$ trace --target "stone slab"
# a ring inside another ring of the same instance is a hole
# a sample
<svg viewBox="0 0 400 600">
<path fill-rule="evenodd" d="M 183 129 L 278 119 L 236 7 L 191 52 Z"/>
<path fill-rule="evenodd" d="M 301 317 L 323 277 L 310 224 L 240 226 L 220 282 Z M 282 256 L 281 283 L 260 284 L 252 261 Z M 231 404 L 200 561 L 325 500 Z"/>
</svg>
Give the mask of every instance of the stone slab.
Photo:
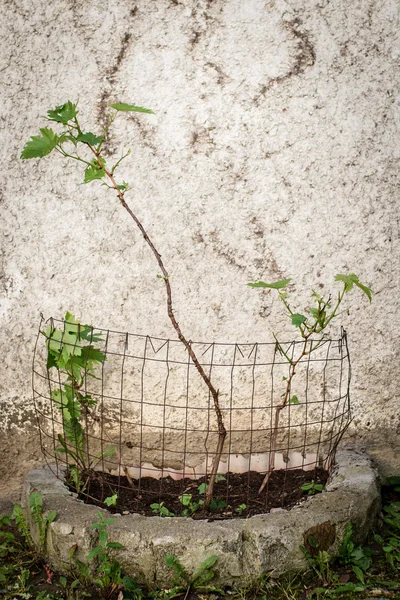
<svg viewBox="0 0 400 600">
<path fill-rule="evenodd" d="M 336 464 L 326 490 L 288 511 L 283 509 L 245 519 L 219 521 L 195 520 L 179 517 L 146 517 L 136 514 L 117 516 L 109 528 L 109 539 L 123 544 L 124 549 L 118 551 L 117 556 L 127 574 L 148 585 L 169 586 L 171 574 L 164 561 L 166 555 L 173 554 L 181 561 L 188 573 L 195 573 L 207 556 L 218 555 L 213 583 L 222 586 L 234 586 L 254 582 L 267 570 L 275 577 L 284 573 L 305 568 L 306 563 L 300 548 L 311 534 L 317 539 L 320 548 L 334 554 L 339 548 L 347 522 L 353 523 L 354 539 L 359 543 L 365 539 L 380 510 L 380 493 L 378 476 L 370 458 L 364 454 L 353 451 L 342 451 L 337 453 Z M 57 510 L 57 518 L 50 526 L 47 541 L 48 561 L 57 568 L 66 569 L 69 563 L 68 554 L 72 546 L 77 545 L 76 556 L 82 560 L 96 543 L 96 535 L 90 526 L 97 521 L 99 509 L 105 515 L 110 513 L 78 500 L 48 468 L 32 470 L 25 478 L 23 501 L 26 507 L 30 492 L 37 488 L 43 496 L 46 510 Z M 37 539 L 35 529 L 31 523 L 33 537 Z"/>
</svg>

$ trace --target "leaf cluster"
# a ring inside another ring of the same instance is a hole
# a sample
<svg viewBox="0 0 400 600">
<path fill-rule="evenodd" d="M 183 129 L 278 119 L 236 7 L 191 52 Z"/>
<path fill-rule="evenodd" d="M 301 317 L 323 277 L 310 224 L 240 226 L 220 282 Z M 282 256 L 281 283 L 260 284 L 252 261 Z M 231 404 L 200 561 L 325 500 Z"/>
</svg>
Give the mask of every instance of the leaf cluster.
<svg viewBox="0 0 400 600">
<path fill-rule="evenodd" d="M 383 507 L 383 511 L 384 515 L 383 519 L 385 526 L 380 534 L 375 534 L 375 539 L 380 545 L 385 554 L 386 559 L 391 568 L 392 569 L 397 572 L 400 568 L 400 501 L 396 500 L 388 504 Z M 390 478 L 387 483 L 393 486 L 395 491 L 400 491 L 400 477 L 396 476 Z"/>
<path fill-rule="evenodd" d="M 21 159 L 42 158 L 50 154 L 53 150 L 66 157 L 79 161 L 85 165 L 83 184 L 96 180 L 101 180 L 108 185 L 104 180 L 107 175 L 112 176 L 123 159 L 128 155 L 129 151 L 124 155 L 107 171 L 106 160 L 101 153 L 102 146 L 107 137 L 111 126 L 120 112 L 135 112 L 155 114 L 149 109 L 131 104 L 119 102 L 110 105 L 111 112 L 107 115 L 105 128 L 101 134 L 97 134 L 90 131 L 83 131 L 79 122 L 77 105 L 69 101 L 47 112 L 47 120 L 61 126 L 61 131 L 57 132 L 48 127 L 40 128 L 40 135 L 31 136 L 30 140 L 25 145 L 21 153 Z M 117 186 L 120 191 L 125 191 L 129 187 L 125 181 Z"/>
<path fill-rule="evenodd" d="M 187 493 L 182 494 L 179 499 L 183 507 L 182 516 L 191 516 L 199 510 L 204 507 L 205 501 L 204 497 L 208 488 L 208 484 L 202 483 L 197 487 L 197 491 L 200 497 L 198 500 L 194 500 L 194 495 Z M 225 500 L 216 498 L 212 498 L 209 507 L 210 510 L 224 509 L 227 505 Z M 224 476 L 218 473 L 215 480 L 217 483 L 226 480 Z"/>
<path fill-rule="evenodd" d="M 371 558 L 372 552 L 370 548 L 363 547 L 355 544 L 353 540 L 353 535 L 352 524 L 348 523 L 346 526 L 345 533 L 338 554 L 337 558 L 340 563 L 351 568 L 359 581 L 365 586 L 365 582 L 364 573 L 371 567 Z"/>
<path fill-rule="evenodd" d="M 106 359 L 105 354 L 93 344 L 101 341 L 101 335 L 95 333 L 91 326 L 81 324 L 71 313 L 66 312 L 63 328 L 58 329 L 51 324 L 43 333 L 46 339 L 47 351 L 47 369 L 57 368 L 59 375 L 60 386 L 51 390 L 51 399 L 62 415 L 63 433 L 58 433 L 58 440 L 60 445 L 54 452 L 64 453 L 72 458 L 75 464 L 70 466 L 70 477 L 78 491 L 82 486 L 79 471 L 90 467 L 93 461 L 88 459 L 85 442 L 85 431 L 81 421 L 83 416 L 87 419 L 91 415 L 91 411 L 96 405 L 96 401 L 91 395 L 84 391 L 84 385 L 88 377 L 97 378 L 94 374 L 96 367 L 103 364 Z M 95 457 L 95 461 L 113 455 L 116 450 L 111 446 Z"/>
<path fill-rule="evenodd" d="M 339 308 L 345 296 L 356 286 L 372 301 L 372 290 L 368 287 L 360 282 L 358 276 L 353 273 L 348 274 L 337 274 L 334 279 L 343 284 L 343 288 L 338 293 L 334 302 L 331 296 L 324 297 L 313 290 L 311 295 L 314 305 L 309 308 L 308 315 L 301 314 L 296 312 L 292 309 L 288 299 L 288 291 L 283 291 L 290 283 L 292 279 L 285 279 L 272 283 L 268 283 L 261 281 L 253 283 L 248 283 L 247 285 L 254 288 L 273 289 L 277 291 L 280 300 L 282 301 L 294 327 L 298 328 L 303 338 L 310 335 L 323 333 L 329 324 L 338 314 Z"/>
<path fill-rule="evenodd" d="M 192 576 L 187 572 L 178 558 L 171 554 L 165 557 L 165 563 L 173 572 L 173 577 L 170 584 L 174 595 L 184 591 L 188 594 L 191 589 L 197 592 L 213 592 L 222 593 L 224 592 L 210 583 L 215 574 L 213 568 L 219 558 L 215 554 L 204 560 L 197 571 Z"/>
<path fill-rule="evenodd" d="M 312 481 L 304 484 L 300 486 L 300 490 L 307 492 L 308 495 L 314 495 L 317 493 L 322 492 L 325 488 L 326 487 L 322 484 L 317 484 L 313 479 Z"/>
<path fill-rule="evenodd" d="M 281 355 L 289 363 L 289 371 L 288 376 L 282 379 L 286 382 L 285 390 L 282 394 L 282 402 L 278 407 L 279 412 L 287 404 L 294 405 L 301 404 L 298 396 L 292 393 L 292 386 L 297 364 L 301 359 L 315 351 L 324 341 L 328 325 L 340 314 L 339 310 L 346 295 L 355 287 L 361 290 L 371 302 L 372 296 L 372 290 L 360 282 L 356 274 L 337 274 L 334 280 L 344 285 L 338 292 L 334 301 L 331 295 L 325 297 L 313 290 L 311 294 L 312 301 L 314 305 L 309 307 L 307 315 L 297 312 L 292 308 L 289 298 L 289 294 L 286 290 L 292 279 L 284 279 L 270 284 L 262 281 L 246 284 L 253 288 L 269 289 L 276 290 L 279 298 L 283 305 L 292 325 L 299 331 L 301 337 L 304 341 L 303 347 L 298 357 L 293 356 L 283 346 L 274 334 L 277 349 Z M 308 344 L 308 340 L 315 334 L 320 338 Z"/>
<path fill-rule="evenodd" d="M 168 509 L 164 504 L 164 502 L 159 502 L 161 503 L 153 503 L 149 506 L 154 514 L 158 514 L 161 517 L 172 517 L 176 515 Z"/>
<path fill-rule="evenodd" d="M 35 490 L 30 493 L 28 503 L 28 508 L 33 524 L 36 526 L 38 534 L 38 549 L 40 553 L 43 553 L 45 549 L 46 538 L 49 526 L 57 518 L 57 512 L 54 510 L 44 513 L 44 507 L 43 498 L 40 492 Z M 20 504 L 15 504 L 14 507 L 12 516 L 15 521 L 19 532 L 29 547 L 30 546 L 34 546 L 27 519 Z"/>
</svg>

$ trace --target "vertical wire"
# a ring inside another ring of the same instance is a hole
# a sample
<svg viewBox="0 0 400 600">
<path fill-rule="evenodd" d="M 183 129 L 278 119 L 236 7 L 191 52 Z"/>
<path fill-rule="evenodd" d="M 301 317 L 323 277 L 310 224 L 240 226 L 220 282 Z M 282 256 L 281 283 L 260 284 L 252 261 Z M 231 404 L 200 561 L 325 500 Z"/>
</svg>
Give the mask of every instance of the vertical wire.
<svg viewBox="0 0 400 600">
<path fill-rule="evenodd" d="M 60 404 L 59 409 L 61 413 L 61 420 L 64 442 L 65 440 L 65 446 L 68 447 L 68 444 L 65 430 L 64 419 L 62 411 L 63 403 L 63 394 L 62 387 L 60 370 L 57 365 L 58 382 L 60 394 Z M 60 352 L 62 347 L 65 334 L 65 319 L 63 322 L 63 331 L 60 342 L 59 341 L 60 347 Z M 65 452 L 67 472 L 70 468 L 69 459 L 69 454 Z"/>
<path fill-rule="evenodd" d="M 40 336 L 42 332 L 41 331 L 42 324 L 44 320 L 43 314 L 40 314 L 41 319 L 36 337 L 35 342 L 32 361 L 32 374 L 31 381 L 33 398 L 33 402 L 35 413 L 37 425 L 39 433 L 39 440 L 41 451 L 45 458 L 47 465 L 48 463 L 47 456 L 44 450 L 44 444 L 42 436 L 42 433 L 39 416 L 39 410 L 36 401 L 35 378 L 35 370 L 37 349 Z M 52 438 L 53 444 L 53 453 L 55 457 L 56 463 L 56 474 L 58 478 L 58 466 L 57 453 L 54 452 L 56 448 L 55 443 L 54 434 L 54 430 L 53 432 Z M 49 382 L 49 374 L 47 369 L 48 376 L 47 377 Z"/>
<path fill-rule="evenodd" d="M 51 417 L 52 429 L 53 444 L 54 452 L 56 458 L 57 472 L 57 476 L 59 475 L 58 458 L 58 453 L 55 452 L 56 448 L 56 439 L 58 439 L 55 426 L 56 420 L 54 413 L 54 402 L 52 396 L 52 391 L 50 371 L 47 364 L 47 357 L 46 358 L 46 364 L 47 378 L 49 389 L 49 396 Z M 51 332 L 54 328 L 55 330 L 53 318 L 51 316 L 50 321 L 50 326 Z M 46 346 L 47 356 L 48 355 L 47 343 L 49 339 L 46 335 Z M 64 462 L 67 469 L 68 469 L 67 457 Z M 59 370 L 57 366 L 58 378 L 59 380 Z M 60 393 L 61 395 L 61 391 L 60 383 L 59 381 Z M 48 464 L 47 456 L 46 458 L 46 463 Z M 63 424 L 63 419 L 61 419 L 61 420 Z"/>
<path fill-rule="evenodd" d="M 211 417 L 211 393 L 208 389 L 208 396 L 207 419 L 207 428 L 206 435 L 204 440 L 205 456 L 206 454 L 205 465 L 205 471 L 204 475 L 207 479 L 208 473 L 208 463 L 209 453 L 207 444 L 209 439 L 210 431 L 211 423 L 210 425 Z M 215 345 L 213 342 L 211 345 L 212 350 L 211 352 L 211 356 L 209 373 L 209 377 L 211 381 L 211 378 L 214 355 Z"/>
<path fill-rule="evenodd" d="M 247 489 L 246 504 L 249 505 L 250 485 L 250 481 L 251 463 L 253 452 L 253 435 L 254 413 L 255 386 L 255 368 L 257 363 L 258 345 L 259 344 L 255 343 L 252 350 L 250 354 L 254 353 L 253 363 L 252 368 L 252 390 L 251 394 L 250 415 L 250 429 L 249 452 L 249 457 L 247 479 Z"/>
<path fill-rule="evenodd" d="M 191 359 L 189 353 L 187 355 L 186 380 L 186 387 L 185 410 L 185 424 L 183 440 L 183 450 L 182 457 L 183 463 L 182 467 L 183 471 L 183 475 L 181 481 L 181 495 L 183 494 L 185 486 L 184 479 L 185 475 L 186 459 L 187 450 L 188 418 L 189 395 L 190 383 L 190 369 Z M 189 343 L 191 346 L 191 342 L 189 339 Z"/>
<path fill-rule="evenodd" d="M 119 495 L 121 484 L 121 472 L 122 466 L 121 462 L 122 458 L 122 428 L 123 418 L 124 378 L 124 371 L 126 358 L 126 354 L 128 350 L 129 339 L 129 335 L 130 334 L 126 333 L 124 343 L 123 353 L 122 357 L 121 366 L 121 381 L 120 390 L 119 419 L 119 438 L 118 443 L 119 447 L 118 462 L 118 493 Z"/>
<path fill-rule="evenodd" d="M 302 463 L 301 467 L 304 471 L 304 465 L 308 466 L 307 455 L 308 428 L 308 414 L 309 404 L 308 400 L 309 380 L 309 375 L 311 360 L 311 354 L 313 350 L 313 340 L 310 340 L 310 348 L 307 359 L 305 383 L 305 422 L 300 425 L 305 427 L 304 428 L 303 448 L 302 455 Z"/>
<path fill-rule="evenodd" d="M 338 394 L 335 399 L 335 405 L 333 417 L 330 428 L 329 439 L 329 444 L 326 457 L 324 461 L 324 466 L 329 466 L 331 462 L 331 458 L 336 439 L 339 433 L 336 433 L 336 426 L 338 417 L 338 413 L 341 409 L 341 405 L 342 395 L 341 391 L 342 369 L 342 343 L 340 338 L 337 342 L 338 342 L 338 351 L 340 356 L 339 360 L 340 368 L 339 380 L 338 389 L 334 392 Z M 334 359 L 335 365 L 336 363 L 336 359 Z"/>
<path fill-rule="evenodd" d="M 343 409 L 339 415 L 340 421 L 337 432 L 333 441 L 331 441 L 329 460 L 329 466 L 333 465 L 338 445 L 351 421 L 350 391 L 351 369 L 350 359 L 347 341 L 347 335 L 344 329 L 341 327 L 341 337 L 339 341 L 340 365 L 339 390 L 338 391 L 339 395 L 334 418 L 334 425 L 336 425 L 336 418 L 339 402 L 340 404 L 342 399 L 343 371 L 343 363 L 345 359 L 347 359 L 348 371 L 347 383 L 345 397 L 344 395 Z M 346 351 L 346 356 L 343 356 L 343 346 Z"/>
<path fill-rule="evenodd" d="M 72 346 L 72 356 L 75 356 L 75 353 L 80 335 L 80 325 L 78 322 L 78 336 L 75 336 L 75 341 L 73 345 L 68 342 L 64 342 L 67 327 L 70 322 L 64 320 L 64 329 L 63 333 L 62 342 L 67 346 Z M 76 428 L 74 428 L 75 447 L 75 451 L 80 460 L 84 459 L 80 454 L 80 445 L 78 439 Z M 71 393 L 72 403 L 75 399 L 80 408 L 80 405 L 77 394 L 71 382 L 70 389 L 71 387 Z M 87 456 L 89 463 L 84 465 L 85 469 L 90 467 L 90 457 L 87 445 Z M 86 431 L 88 430 L 87 425 L 87 416 L 85 413 L 85 425 Z M 88 437 L 86 433 L 85 437 L 86 439 L 86 443 L 88 443 Z M 81 416 L 81 412 L 79 409 L 79 413 Z M 84 435 L 83 430 L 81 435 Z"/>
<path fill-rule="evenodd" d="M 101 386 L 100 393 L 101 391 L 100 400 L 100 439 L 102 459 L 102 467 L 104 471 L 104 461 L 103 457 L 104 447 L 104 390 L 104 379 L 105 363 L 104 359 L 101 366 Z M 104 347 L 104 354 L 107 358 L 108 345 L 110 333 L 107 329 L 105 342 Z"/>
<path fill-rule="evenodd" d="M 54 402 L 52 396 L 51 378 L 50 374 L 50 370 L 48 366 L 48 351 L 47 344 L 49 339 L 45 333 L 45 337 L 46 341 L 45 343 L 46 351 L 46 367 L 47 379 L 49 391 L 49 395 L 50 409 L 52 429 L 53 449 L 56 461 L 56 466 L 57 476 L 59 476 L 59 469 L 58 462 L 62 462 L 58 457 L 58 453 L 56 453 L 56 441 L 57 437 L 55 425 L 56 421 L 56 417 L 54 415 Z M 50 330 L 52 331 L 54 328 L 54 322 L 52 316 L 50 319 Z M 47 452 L 45 454 L 46 458 L 46 462 L 48 465 Z"/>
<path fill-rule="evenodd" d="M 278 345 L 276 342 L 274 346 L 273 359 L 271 365 L 271 388 L 270 411 L 270 417 L 269 440 L 268 467 L 266 469 L 270 469 L 272 451 L 273 435 L 274 411 L 274 398 L 275 394 L 274 385 L 274 370 L 276 362 L 276 357 L 278 350 Z M 268 480 L 264 496 L 265 500 L 265 509 L 268 510 L 268 500 L 269 480 Z"/>
<path fill-rule="evenodd" d="M 234 376 L 234 372 L 236 363 L 237 343 L 234 347 L 233 362 L 231 365 L 230 374 L 230 388 L 229 411 L 229 438 L 228 451 L 227 462 L 226 485 L 226 505 L 230 504 L 229 503 L 229 488 L 230 470 L 230 466 L 232 446 L 232 428 L 233 398 Z"/>
<path fill-rule="evenodd" d="M 165 380 L 164 388 L 163 407 L 162 428 L 161 451 L 161 472 L 160 483 L 159 502 L 161 502 L 164 475 L 165 455 L 165 441 L 166 419 L 166 410 L 167 396 L 168 382 L 170 374 L 169 358 L 170 340 L 167 340 L 166 354 L 166 358 L 167 374 Z"/>
<path fill-rule="evenodd" d="M 328 367 L 329 361 L 329 357 L 332 344 L 332 340 L 329 340 L 323 370 L 323 390 L 322 409 L 319 434 L 316 451 L 317 455 L 316 460 L 316 467 L 321 464 L 320 453 L 322 438 L 324 427 L 324 419 L 326 403 L 326 372 Z"/>
<path fill-rule="evenodd" d="M 139 475 L 138 480 L 137 501 L 138 503 L 141 490 L 141 479 L 143 456 L 143 414 L 144 392 L 144 374 L 147 354 L 147 350 L 148 344 L 150 340 L 149 336 L 146 336 L 144 348 L 143 353 L 143 357 L 141 373 L 141 380 L 140 403 L 140 432 L 139 437 L 140 441 L 139 454 Z"/>
<path fill-rule="evenodd" d="M 290 454 L 291 428 L 291 413 L 292 405 L 290 399 L 292 392 L 292 386 L 290 382 L 289 393 L 289 397 L 286 405 L 282 411 L 287 411 L 287 426 L 280 426 L 279 429 L 283 429 L 283 435 L 285 435 L 285 428 L 286 430 L 287 443 L 286 448 L 286 457 L 284 453 L 283 443 L 281 452 L 282 456 L 282 459 L 285 464 L 283 479 L 282 489 L 281 504 L 283 508 L 285 500 L 285 492 L 287 481 L 287 471 L 291 468 L 288 467 L 290 458 Z M 296 343 L 295 341 L 291 343 L 291 357 L 292 363 L 294 360 L 295 353 L 296 347 Z"/>
<path fill-rule="evenodd" d="M 88 423 L 88 412 L 86 409 L 84 412 L 85 431 L 86 431 L 85 437 L 86 447 L 86 452 L 88 460 L 88 469 L 91 465 L 89 444 L 89 439 L 88 430 L 89 432 Z M 87 372 L 88 356 L 87 354 L 84 366 L 84 381 L 83 379 L 85 396 L 87 396 Z M 81 325 L 82 324 L 78 323 L 78 337 L 76 341 L 80 340 L 81 336 Z M 89 345 L 93 344 L 92 343 L 93 335 L 93 329 L 91 326 L 91 332 Z"/>
</svg>

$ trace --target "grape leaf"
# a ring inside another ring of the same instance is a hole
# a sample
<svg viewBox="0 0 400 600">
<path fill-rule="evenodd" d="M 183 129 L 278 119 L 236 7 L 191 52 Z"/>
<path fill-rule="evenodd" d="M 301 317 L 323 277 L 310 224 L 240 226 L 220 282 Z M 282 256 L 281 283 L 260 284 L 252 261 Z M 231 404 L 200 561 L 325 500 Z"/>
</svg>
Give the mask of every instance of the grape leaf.
<svg viewBox="0 0 400 600">
<path fill-rule="evenodd" d="M 295 395 L 294 395 L 289 399 L 289 403 L 293 405 L 297 405 L 301 403 L 300 402 L 297 396 Z"/>
<path fill-rule="evenodd" d="M 344 290 L 347 294 L 353 287 L 354 284 L 365 293 L 370 301 L 372 300 L 372 290 L 360 282 L 357 275 L 353 273 L 348 274 L 350 275 L 338 274 L 335 277 L 335 281 L 340 281 L 344 283 Z"/>
<path fill-rule="evenodd" d="M 31 140 L 26 143 L 21 154 L 21 159 L 40 158 L 47 155 L 55 148 L 59 141 L 59 137 L 52 129 L 46 128 L 41 128 L 40 130 L 41 136 L 31 136 Z"/>
<path fill-rule="evenodd" d="M 91 132 L 87 132 L 89 133 L 82 133 L 78 135 L 76 139 L 81 142 L 83 142 L 89 144 L 93 146 L 97 145 L 103 141 L 103 136 L 97 136 Z"/>
<path fill-rule="evenodd" d="M 66 103 L 57 107 L 53 110 L 49 110 L 47 113 L 49 120 L 61 123 L 66 124 L 71 120 L 77 115 L 76 105 L 69 101 Z"/>
<path fill-rule="evenodd" d="M 116 103 L 112 104 L 111 103 L 110 107 L 113 108 L 118 111 L 127 112 L 139 112 L 151 114 L 155 113 L 151 110 L 146 108 L 133 105 L 119 102 Z"/>
<path fill-rule="evenodd" d="M 296 327 L 301 327 L 301 326 L 307 319 L 304 315 L 296 313 L 291 315 L 292 325 L 294 325 Z"/>
<path fill-rule="evenodd" d="M 104 168 L 99 168 L 98 166 L 92 165 L 88 166 L 85 170 L 84 177 L 84 182 L 82 183 L 88 183 L 94 180 L 101 179 L 105 176 L 105 172 Z"/>
<path fill-rule="evenodd" d="M 262 288 L 277 289 L 281 289 L 287 286 L 291 279 L 285 279 L 277 282 L 271 283 L 266 283 L 261 281 L 253 283 L 248 283 L 247 285 L 254 288 Z"/>
</svg>

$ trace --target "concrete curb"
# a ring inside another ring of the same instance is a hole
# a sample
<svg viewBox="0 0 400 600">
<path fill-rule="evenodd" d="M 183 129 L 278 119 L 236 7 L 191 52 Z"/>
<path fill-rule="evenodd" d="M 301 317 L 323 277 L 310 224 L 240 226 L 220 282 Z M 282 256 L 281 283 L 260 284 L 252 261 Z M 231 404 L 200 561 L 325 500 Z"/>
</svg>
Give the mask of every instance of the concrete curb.
<svg viewBox="0 0 400 600">
<path fill-rule="evenodd" d="M 242 586 L 255 581 L 267 570 L 275 576 L 307 567 L 301 548 L 311 534 L 317 539 L 320 548 L 334 554 L 340 545 L 347 522 L 353 523 L 354 539 L 360 543 L 364 540 L 380 509 L 380 498 L 378 476 L 369 457 L 354 451 L 337 452 L 336 463 L 326 491 L 289 510 L 279 509 L 267 514 L 244 519 L 211 522 L 179 517 L 166 518 L 146 517 L 136 514 L 123 516 L 115 515 L 115 520 L 109 527 L 109 539 L 122 543 L 125 549 L 117 551 L 117 557 L 127 574 L 148 585 L 168 586 L 172 572 L 166 567 L 164 559 L 167 554 L 173 554 L 181 561 L 188 573 L 194 573 L 205 559 L 213 554 L 218 556 L 213 584 L 221 586 Z M 62 570 L 68 568 L 68 554 L 72 546 L 76 545 L 76 557 L 83 561 L 96 542 L 96 533 L 89 527 L 96 521 L 99 510 L 108 515 L 107 511 L 80 502 L 48 468 L 32 470 L 24 480 L 23 502 L 26 507 L 30 492 L 36 489 L 42 493 L 46 510 L 57 510 L 57 520 L 50 525 L 47 541 L 48 562 Z M 32 536 L 36 539 L 37 533 L 31 523 Z"/>
</svg>

